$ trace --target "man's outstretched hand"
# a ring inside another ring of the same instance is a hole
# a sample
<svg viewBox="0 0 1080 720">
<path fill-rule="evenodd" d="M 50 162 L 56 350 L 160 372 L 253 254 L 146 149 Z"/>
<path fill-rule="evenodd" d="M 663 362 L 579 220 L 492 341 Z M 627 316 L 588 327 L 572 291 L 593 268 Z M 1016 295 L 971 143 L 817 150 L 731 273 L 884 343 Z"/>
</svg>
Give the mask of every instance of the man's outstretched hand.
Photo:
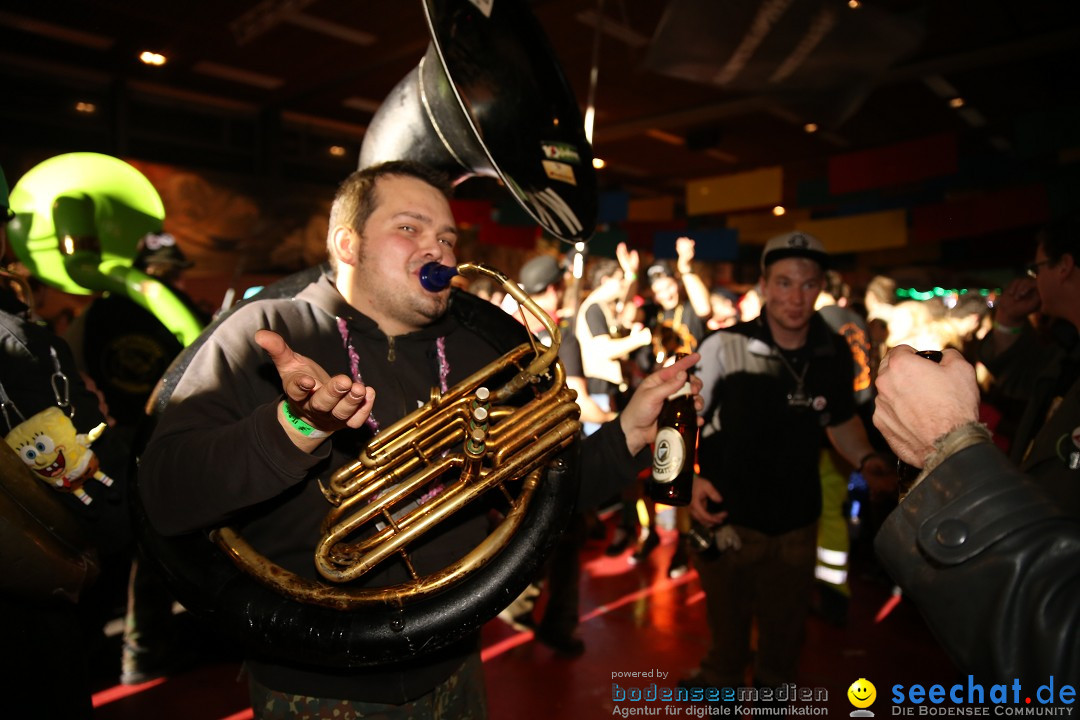
<svg viewBox="0 0 1080 720">
<path fill-rule="evenodd" d="M 360 428 L 368 419 L 374 402 L 375 390 L 342 374 L 331 377 L 323 368 L 310 359 L 292 350 L 280 335 L 272 331 L 263 329 L 256 332 L 254 341 L 268 353 L 278 372 L 292 412 L 317 430 L 328 433 L 347 427 Z M 279 421 L 300 449 L 310 450 L 322 442 L 322 438 L 307 437 L 298 432 L 278 410 Z"/>
</svg>

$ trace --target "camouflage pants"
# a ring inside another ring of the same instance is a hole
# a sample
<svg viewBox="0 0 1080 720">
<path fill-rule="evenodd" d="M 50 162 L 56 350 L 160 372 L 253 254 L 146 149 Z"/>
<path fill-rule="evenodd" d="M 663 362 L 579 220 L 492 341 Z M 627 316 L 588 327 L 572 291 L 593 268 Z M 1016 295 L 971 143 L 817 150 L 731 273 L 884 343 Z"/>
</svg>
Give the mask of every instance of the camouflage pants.
<svg viewBox="0 0 1080 720">
<path fill-rule="evenodd" d="M 478 653 L 469 657 L 457 671 L 430 692 L 412 701 L 399 705 L 312 697 L 275 692 L 249 678 L 249 690 L 255 720 L 484 720 L 488 717 L 482 663 Z"/>
</svg>

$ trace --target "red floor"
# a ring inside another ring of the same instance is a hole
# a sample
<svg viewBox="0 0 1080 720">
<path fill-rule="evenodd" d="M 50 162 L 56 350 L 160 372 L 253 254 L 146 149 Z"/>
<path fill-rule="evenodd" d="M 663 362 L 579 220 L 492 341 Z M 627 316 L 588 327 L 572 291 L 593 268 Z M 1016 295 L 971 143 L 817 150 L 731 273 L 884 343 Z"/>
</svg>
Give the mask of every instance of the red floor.
<svg viewBox="0 0 1080 720">
<path fill-rule="evenodd" d="M 641 566 L 630 566 L 627 553 L 614 559 L 603 556 L 603 542 L 591 541 L 584 549 L 581 634 L 588 647 L 583 657 L 569 660 L 556 657 L 551 650 L 495 619 L 482 631 L 491 720 L 535 720 L 551 718 L 607 718 L 613 716 L 612 685 L 614 672 L 657 671 L 656 679 L 622 679 L 620 685 L 671 687 L 695 668 L 709 641 L 704 602 L 695 572 L 672 582 L 665 575 L 675 536 L 665 530 L 661 547 Z M 957 673 L 935 643 L 911 604 L 902 602 L 880 623 L 874 617 L 890 596 L 889 584 L 856 561 L 852 574 L 853 599 L 846 628 L 836 628 L 813 616 L 810 621 L 799 686 L 827 689 L 829 716 L 847 716 L 852 709 L 846 698 L 847 688 L 858 678 L 868 678 L 883 696 L 894 683 L 945 683 L 957 680 Z M 250 717 L 244 681 L 239 677 L 240 663 L 219 661 L 201 665 L 185 673 L 137 688 L 103 687 L 96 697 L 96 718 L 103 720 L 236 720 Z M 684 706 L 667 715 L 690 716 Z"/>
</svg>

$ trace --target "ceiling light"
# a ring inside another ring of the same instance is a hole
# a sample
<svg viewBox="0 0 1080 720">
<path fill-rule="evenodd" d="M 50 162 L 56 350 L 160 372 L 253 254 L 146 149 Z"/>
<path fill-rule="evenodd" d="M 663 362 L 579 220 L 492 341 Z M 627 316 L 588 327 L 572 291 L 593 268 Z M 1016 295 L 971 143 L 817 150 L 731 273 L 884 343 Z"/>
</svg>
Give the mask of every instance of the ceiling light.
<svg viewBox="0 0 1080 720">
<path fill-rule="evenodd" d="M 963 107 L 965 103 L 964 99 L 960 97 L 954 97 L 949 100 L 948 103 L 951 108 L 956 109 Z"/>
<path fill-rule="evenodd" d="M 818 125 L 815 123 L 806 123 L 803 127 L 804 131 L 809 134 L 812 134 L 818 131 Z"/>
<path fill-rule="evenodd" d="M 337 157 L 341 157 L 345 156 L 346 152 L 345 147 L 338 145 L 334 145 L 329 148 L 329 152 L 331 156 Z"/>
<path fill-rule="evenodd" d="M 139 54 L 140 61 L 147 65 L 156 66 L 162 66 L 167 62 L 167 58 L 162 54 L 146 50 Z"/>
<path fill-rule="evenodd" d="M 76 103 L 75 108 L 77 112 L 87 114 L 92 114 L 96 112 L 96 105 L 93 103 L 81 101 Z"/>
<path fill-rule="evenodd" d="M 594 169 L 601 169 L 605 167 L 607 163 L 603 159 L 598 157 L 594 157 L 592 162 Z"/>
<path fill-rule="evenodd" d="M 783 216 L 786 212 L 785 206 L 780 205 L 776 205 L 772 210 L 773 215 L 777 217 Z"/>
<path fill-rule="evenodd" d="M 857 9 L 862 6 L 860 0 L 848 0 L 848 7 L 851 9 Z"/>
</svg>

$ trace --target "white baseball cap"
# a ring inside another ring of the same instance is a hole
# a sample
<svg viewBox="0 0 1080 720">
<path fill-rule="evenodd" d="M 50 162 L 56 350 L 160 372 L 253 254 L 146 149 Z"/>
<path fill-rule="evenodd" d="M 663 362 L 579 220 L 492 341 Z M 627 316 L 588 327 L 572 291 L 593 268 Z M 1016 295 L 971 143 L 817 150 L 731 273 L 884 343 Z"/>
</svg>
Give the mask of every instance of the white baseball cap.
<svg viewBox="0 0 1080 720">
<path fill-rule="evenodd" d="M 794 231 L 774 237 L 767 242 L 764 248 L 761 259 L 761 267 L 763 271 L 768 265 L 782 259 L 796 257 L 808 258 L 818 263 L 824 270 L 828 265 L 828 255 L 822 242 L 815 237 L 807 233 L 799 231 Z"/>
</svg>

